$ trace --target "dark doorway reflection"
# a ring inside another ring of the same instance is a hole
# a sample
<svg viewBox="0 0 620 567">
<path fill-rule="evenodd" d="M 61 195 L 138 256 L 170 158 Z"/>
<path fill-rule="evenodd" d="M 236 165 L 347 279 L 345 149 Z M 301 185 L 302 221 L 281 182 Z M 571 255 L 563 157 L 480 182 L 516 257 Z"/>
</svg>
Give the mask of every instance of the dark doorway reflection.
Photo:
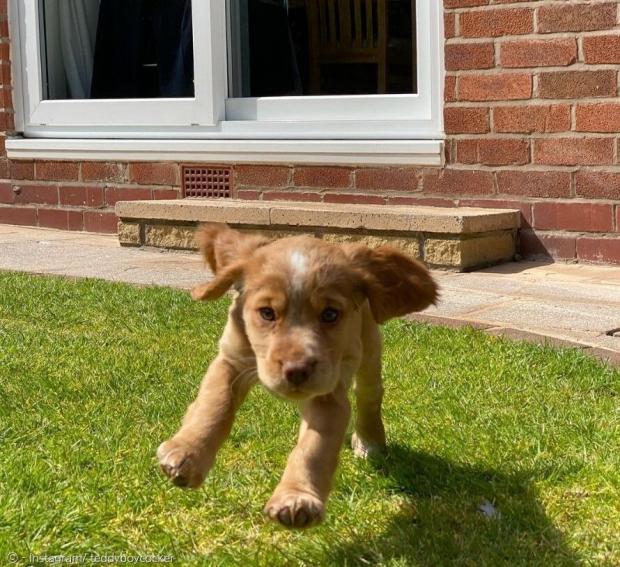
<svg viewBox="0 0 620 567">
<path fill-rule="evenodd" d="M 409 94 L 417 92 L 415 50 L 415 0 L 233 0 L 231 5 L 232 61 L 231 91 L 235 97 L 318 95 Z"/>
<path fill-rule="evenodd" d="M 40 9 L 41 18 L 43 77 L 45 98 L 53 100 L 66 99 L 160 98 L 194 97 L 194 80 L 191 0 L 41 0 Z"/>
</svg>

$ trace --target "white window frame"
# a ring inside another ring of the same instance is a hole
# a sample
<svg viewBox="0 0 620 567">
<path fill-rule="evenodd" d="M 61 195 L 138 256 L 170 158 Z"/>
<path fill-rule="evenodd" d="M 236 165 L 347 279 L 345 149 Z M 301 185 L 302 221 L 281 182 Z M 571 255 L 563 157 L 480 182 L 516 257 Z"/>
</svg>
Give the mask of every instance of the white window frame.
<svg viewBox="0 0 620 567">
<path fill-rule="evenodd" d="M 416 0 L 418 94 L 402 95 L 271 97 L 227 100 L 227 22 L 225 0 L 192 0 L 194 32 L 195 73 L 196 99 L 43 100 L 37 0 L 10 0 L 9 11 L 12 38 L 16 123 L 25 138 L 7 140 L 8 155 L 13 158 L 42 157 L 61 159 L 113 159 L 114 141 L 125 140 L 125 155 L 150 159 L 150 154 L 165 157 L 163 140 L 185 141 L 193 159 L 219 159 L 230 155 L 236 161 L 283 161 L 292 159 L 314 163 L 404 163 L 438 165 L 443 161 L 443 8 L 438 0 Z M 168 142 L 171 159 L 183 159 L 179 152 Z M 328 142 L 324 151 L 317 145 L 320 141 Z M 372 144 L 380 140 L 390 143 Z"/>
<path fill-rule="evenodd" d="M 195 67 L 203 71 L 195 77 L 195 98 L 82 100 L 44 100 L 41 68 L 40 5 L 39 0 L 20 0 L 11 3 L 12 15 L 20 24 L 11 28 L 19 34 L 14 44 L 19 46 L 23 64 L 21 93 L 24 98 L 24 130 L 50 130 L 61 129 L 79 131 L 88 128 L 95 132 L 102 132 L 110 128 L 130 126 L 135 129 L 170 128 L 195 124 L 211 126 L 218 124 L 224 117 L 224 102 L 226 95 L 225 35 L 221 24 L 225 21 L 225 10 L 222 1 L 206 2 L 202 0 L 192 0 L 192 14 L 196 29 L 209 31 L 207 33 L 194 33 Z"/>
</svg>

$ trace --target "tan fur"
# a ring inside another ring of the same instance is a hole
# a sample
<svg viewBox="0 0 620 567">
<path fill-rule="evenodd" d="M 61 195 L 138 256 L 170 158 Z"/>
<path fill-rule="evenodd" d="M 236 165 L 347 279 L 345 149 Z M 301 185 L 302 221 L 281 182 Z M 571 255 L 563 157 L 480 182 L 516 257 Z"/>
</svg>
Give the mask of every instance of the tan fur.
<svg viewBox="0 0 620 567">
<path fill-rule="evenodd" d="M 381 412 L 383 389 L 381 379 L 381 341 L 378 323 L 426 307 L 437 300 L 437 287 L 425 267 L 394 249 L 383 247 L 372 250 L 362 245 L 336 246 L 314 238 L 302 236 L 270 241 L 258 236 L 242 234 L 223 225 L 204 226 L 199 237 L 201 251 L 215 275 L 213 280 L 196 287 L 191 294 L 196 299 L 217 299 L 234 285 L 239 291 L 230 308 L 228 321 L 220 343 L 220 352 L 207 371 L 197 397 L 189 407 L 178 432 L 159 447 L 157 454 L 162 469 L 177 486 L 199 487 L 214 462 L 216 453 L 230 432 L 236 411 L 255 382 L 260 382 L 276 395 L 298 403 L 302 419 L 297 445 L 290 454 L 284 474 L 264 510 L 268 517 L 288 527 L 307 527 L 321 522 L 350 415 L 350 406 L 347 393 L 353 383 L 357 406 L 357 417 L 352 443 L 355 454 L 363 458 L 386 447 Z M 339 319 L 329 322 L 335 311 Z"/>
</svg>

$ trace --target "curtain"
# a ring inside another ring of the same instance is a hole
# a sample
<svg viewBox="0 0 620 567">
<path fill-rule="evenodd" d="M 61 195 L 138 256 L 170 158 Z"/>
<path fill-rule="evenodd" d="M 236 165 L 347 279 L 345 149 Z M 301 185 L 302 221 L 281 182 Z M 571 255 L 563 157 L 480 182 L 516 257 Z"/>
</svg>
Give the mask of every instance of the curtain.
<svg viewBox="0 0 620 567">
<path fill-rule="evenodd" d="M 61 0 L 58 4 L 58 10 L 61 54 L 64 65 L 65 76 L 68 92 L 68 98 L 77 99 L 89 98 L 93 68 L 96 34 L 100 0 Z"/>
</svg>

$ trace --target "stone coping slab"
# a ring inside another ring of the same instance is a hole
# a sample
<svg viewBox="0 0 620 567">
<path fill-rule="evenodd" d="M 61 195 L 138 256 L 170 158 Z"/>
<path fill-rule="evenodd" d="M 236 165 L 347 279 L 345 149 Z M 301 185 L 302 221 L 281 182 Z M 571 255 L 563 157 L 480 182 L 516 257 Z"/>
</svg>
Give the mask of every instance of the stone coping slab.
<svg viewBox="0 0 620 567">
<path fill-rule="evenodd" d="M 518 210 L 471 208 L 448 208 L 417 206 L 368 205 L 288 202 L 284 201 L 266 201 L 183 199 L 179 200 L 138 201 L 121 201 L 116 204 L 116 215 L 123 219 L 145 219 L 184 222 L 219 222 L 237 225 L 308 227 L 319 227 L 354 230 L 416 232 L 463 235 L 519 228 L 520 214 Z"/>
</svg>

